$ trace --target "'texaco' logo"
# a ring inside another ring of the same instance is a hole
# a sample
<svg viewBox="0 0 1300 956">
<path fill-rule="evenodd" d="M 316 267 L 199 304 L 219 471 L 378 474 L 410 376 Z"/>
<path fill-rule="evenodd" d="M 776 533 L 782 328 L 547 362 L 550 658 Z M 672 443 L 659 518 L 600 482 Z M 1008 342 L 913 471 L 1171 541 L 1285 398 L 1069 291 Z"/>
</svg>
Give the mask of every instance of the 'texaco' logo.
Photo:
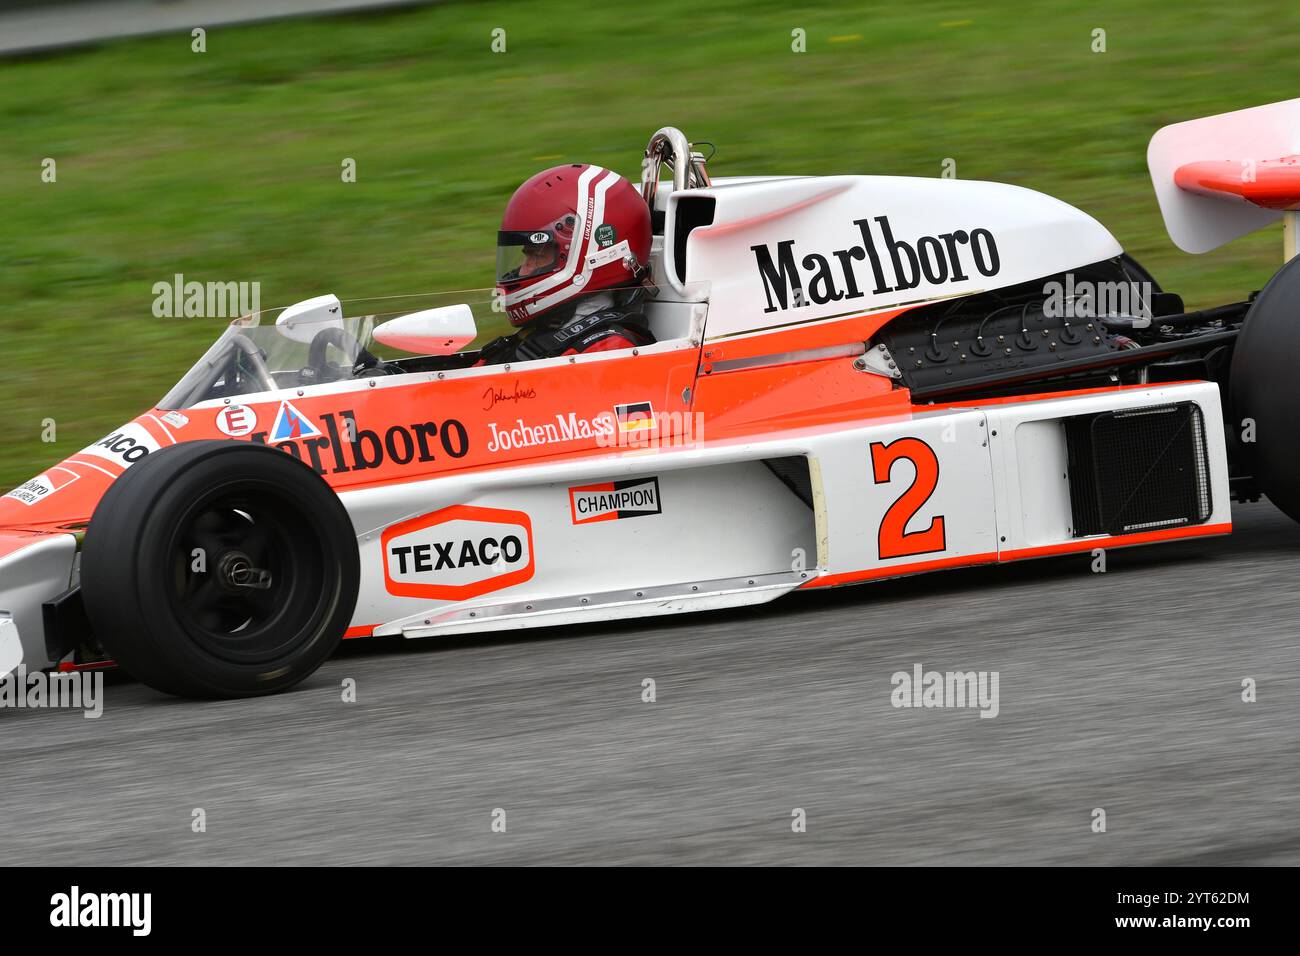
<svg viewBox="0 0 1300 956">
<path fill-rule="evenodd" d="M 793 239 L 777 242 L 775 263 L 768 245 L 751 245 L 767 299 L 766 313 L 796 307 L 864 297 L 866 293 L 860 288 L 854 262 L 870 261 L 873 296 L 916 288 L 923 280 L 934 285 L 969 280 L 965 270 L 971 266 L 986 278 L 1000 272 L 1000 260 L 994 236 L 988 229 L 957 230 L 935 236 L 923 235 L 913 243 L 894 238 L 887 216 L 873 217 L 893 271 L 888 270 L 873 239 L 870 219 L 853 220 L 862 234 L 862 244 L 831 251 L 837 266 L 826 256 L 811 252 L 796 264 Z M 806 291 L 799 265 L 809 274 Z"/>
<path fill-rule="evenodd" d="M 531 520 L 525 512 L 464 505 L 458 505 L 393 524 L 381 536 L 386 587 L 389 593 L 400 596 L 460 600 L 503 589 L 530 579 L 534 572 Z"/>
<path fill-rule="evenodd" d="M 573 487 L 569 489 L 573 525 L 662 513 L 661 508 L 658 478 L 653 477 Z"/>
<path fill-rule="evenodd" d="M 145 428 L 133 422 L 122 426 L 119 430 L 82 450 L 79 454 L 85 456 L 94 456 L 124 467 L 128 467 L 147 456 L 150 452 L 159 450 L 160 446 Z"/>
</svg>

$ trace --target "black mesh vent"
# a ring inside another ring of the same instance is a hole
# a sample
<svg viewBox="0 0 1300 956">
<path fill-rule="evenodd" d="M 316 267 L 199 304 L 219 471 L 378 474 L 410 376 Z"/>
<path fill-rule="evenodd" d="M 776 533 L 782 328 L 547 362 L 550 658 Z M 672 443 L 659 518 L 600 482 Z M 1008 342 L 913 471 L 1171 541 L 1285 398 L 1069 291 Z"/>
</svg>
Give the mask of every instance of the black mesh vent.
<svg viewBox="0 0 1300 956">
<path fill-rule="evenodd" d="M 1075 417 L 1065 420 L 1074 536 L 1130 534 L 1203 523 L 1210 518 L 1211 506 L 1207 453 L 1201 412 L 1197 404 L 1188 402 Z"/>
<path fill-rule="evenodd" d="M 764 464 L 806 505 L 811 508 L 813 504 L 811 477 L 807 458 L 802 455 L 775 459 L 765 459 Z"/>
</svg>

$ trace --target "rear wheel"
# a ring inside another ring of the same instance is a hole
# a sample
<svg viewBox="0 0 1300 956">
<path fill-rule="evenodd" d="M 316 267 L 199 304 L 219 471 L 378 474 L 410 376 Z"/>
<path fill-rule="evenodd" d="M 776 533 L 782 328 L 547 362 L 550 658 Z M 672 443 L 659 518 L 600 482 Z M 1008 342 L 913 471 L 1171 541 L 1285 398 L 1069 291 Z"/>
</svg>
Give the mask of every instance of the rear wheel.
<svg viewBox="0 0 1300 956">
<path fill-rule="evenodd" d="M 1291 260 L 1276 273 L 1252 303 L 1235 346 L 1230 373 L 1231 420 L 1228 429 L 1248 439 L 1237 443 L 1244 467 L 1252 473 L 1258 486 L 1279 509 L 1300 522 L 1300 444 L 1296 435 L 1297 409 L 1300 405 L 1300 258 Z"/>
<path fill-rule="evenodd" d="M 258 444 L 196 440 L 154 452 L 115 480 L 97 507 L 86 536 L 81 565 L 82 597 L 96 632 L 109 655 L 141 681 L 171 694 L 200 697 L 240 697 L 279 692 L 309 676 L 334 651 L 353 614 L 359 582 L 358 550 L 351 522 L 336 494 L 312 469 L 282 452 Z"/>
</svg>

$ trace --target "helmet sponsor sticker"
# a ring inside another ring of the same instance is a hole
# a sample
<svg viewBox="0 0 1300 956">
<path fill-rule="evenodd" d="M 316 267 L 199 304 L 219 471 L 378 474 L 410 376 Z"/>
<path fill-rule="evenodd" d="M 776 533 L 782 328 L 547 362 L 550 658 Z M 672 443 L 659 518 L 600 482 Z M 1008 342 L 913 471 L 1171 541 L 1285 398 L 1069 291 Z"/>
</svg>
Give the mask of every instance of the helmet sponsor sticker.
<svg viewBox="0 0 1300 956">
<path fill-rule="evenodd" d="M 463 505 L 456 505 L 394 524 L 381 534 L 385 584 L 390 595 L 448 600 L 462 600 L 512 586 L 533 577 L 534 561 L 531 520 L 525 512 Z"/>
<path fill-rule="evenodd" d="M 159 450 L 160 445 L 144 427 L 132 421 L 115 432 L 82 450 L 79 455 L 98 457 L 123 467 L 127 467 L 141 460 L 151 452 Z"/>
<path fill-rule="evenodd" d="M 626 258 L 633 257 L 628 242 L 625 240 L 615 245 L 600 249 L 586 257 L 587 266 L 594 269 L 611 262 Z"/>
<path fill-rule="evenodd" d="M 654 431 L 657 427 L 657 422 L 650 402 L 636 402 L 638 403 L 620 404 L 615 406 L 615 415 L 620 433 L 639 432 L 647 432 Z"/>
<path fill-rule="evenodd" d="M 649 477 L 573 487 L 569 488 L 572 521 L 575 525 L 658 514 L 662 513 L 658 477 Z"/>
<path fill-rule="evenodd" d="M 249 406 L 239 405 L 232 405 L 221 408 L 216 414 L 216 425 L 221 432 L 231 437 L 242 437 L 251 433 L 256 429 L 258 422 L 256 411 Z"/>
<path fill-rule="evenodd" d="M 529 237 L 529 241 L 534 244 L 545 244 L 551 241 L 550 235 L 546 232 L 542 231 L 532 233 Z"/>
<path fill-rule="evenodd" d="M 605 223 L 597 227 L 594 233 L 594 238 L 599 249 L 603 249 L 613 245 L 616 239 L 617 234 L 615 229 L 611 224 Z"/>
<path fill-rule="evenodd" d="M 322 432 L 308 418 L 294 407 L 288 400 L 281 402 L 278 413 L 271 431 L 271 441 L 292 440 L 319 436 Z"/>
<path fill-rule="evenodd" d="M 33 505 L 77 480 L 81 475 L 66 468 L 55 467 L 8 492 L 4 497 L 14 499 L 28 506 Z"/>
</svg>

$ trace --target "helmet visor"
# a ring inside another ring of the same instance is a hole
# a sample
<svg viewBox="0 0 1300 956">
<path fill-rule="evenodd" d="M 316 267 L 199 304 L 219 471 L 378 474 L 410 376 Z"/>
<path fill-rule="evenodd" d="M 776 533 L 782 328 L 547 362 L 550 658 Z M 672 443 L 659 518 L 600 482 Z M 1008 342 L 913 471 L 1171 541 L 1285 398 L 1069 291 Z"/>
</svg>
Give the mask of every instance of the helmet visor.
<svg viewBox="0 0 1300 956">
<path fill-rule="evenodd" d="M 557 270 L 561 265 L 560 246 L 553 232 L 549 230 L 533 230 L 529 231 L 502 231 L 498 233 L 496 278 L 499 285 L 548 274 Z"/>
</svg>

